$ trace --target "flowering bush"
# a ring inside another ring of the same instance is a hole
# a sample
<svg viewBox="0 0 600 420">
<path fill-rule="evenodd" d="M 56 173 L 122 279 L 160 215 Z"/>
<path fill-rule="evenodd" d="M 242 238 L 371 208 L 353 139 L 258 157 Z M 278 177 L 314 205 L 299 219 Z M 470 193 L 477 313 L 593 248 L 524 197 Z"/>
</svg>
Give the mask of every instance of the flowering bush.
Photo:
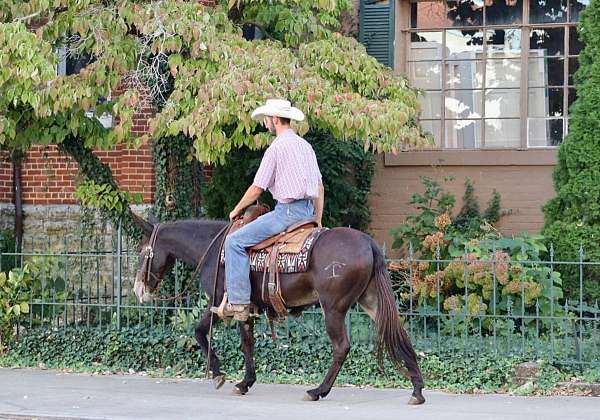
<svg viewBox="0 0 600 420">
<path fill-rule="evenodd" d="M 465 204 L 456 218 L 451 218 L 455 198 L 443 190 L 436 181 L 425 179 L 426 193 L 414 195 L 411 203 L 417 205 L 419 213 L 408 218 L 406 223 L 393 231 L 396 239 L 394 245 L 403 249 L 404 258 L 391 263 L 389 268 L 407 284 L 398 295 L 403 300 L 410 300 L 415 310 L 427 313 L 433 308 L 448 314 L 464 314 L 467 322 L 474 317 L 480 317 L 484 328 L 491 329 L 494 320 L 488 316 L 507 314 L 519 317 L 529 314 L 551 315 L 562 309 L 556 302 L 563 297 L 560 274 L 540 262 L 540 253 L 547 252 L 542 237 L 524 234 L 513 238 L 502 237 L 493 225 L 500 217 L 499 195 L 495 194 L 484 216 L 480 215 L 471 182 L 467 182 L 467 191 L 463 200 Z M 488 209 L 493 208 L 497 209 L 493 213 Z"/>
</svg>

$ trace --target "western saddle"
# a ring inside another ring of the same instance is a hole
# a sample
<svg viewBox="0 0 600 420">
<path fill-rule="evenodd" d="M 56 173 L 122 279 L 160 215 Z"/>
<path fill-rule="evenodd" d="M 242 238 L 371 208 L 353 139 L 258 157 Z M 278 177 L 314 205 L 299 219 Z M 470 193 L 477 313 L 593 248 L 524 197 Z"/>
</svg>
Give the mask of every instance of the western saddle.
<svg viewBox="0 0 600 420">
<path fill-rule="evenodd" d="M 277 317 L 281 318 L 287 316 L 288 314 L 282 294 L 281 289 L 278 264 L 277 263 L 280 252 L 292 254 L 299 253 L 306 240 L 313 232 L 318 227 L 318 223 L 314 220 L 306 220 L 297 223 L 289 227 L 284 231 L 257 244 L 246 249 L 249 255 L 258 252 L 263 252 L 267 254 L 267 257 L 263 273 L 262 296 L 264 302 L 270 301 Z M 230 230 L 230 234 L 244 226 L 270 210 L 267 205 L 257 204 L 249 207 L 241 218 L 235 221 Z M 266 294 L 268 290 L 268 301 Z"/>
</svg>

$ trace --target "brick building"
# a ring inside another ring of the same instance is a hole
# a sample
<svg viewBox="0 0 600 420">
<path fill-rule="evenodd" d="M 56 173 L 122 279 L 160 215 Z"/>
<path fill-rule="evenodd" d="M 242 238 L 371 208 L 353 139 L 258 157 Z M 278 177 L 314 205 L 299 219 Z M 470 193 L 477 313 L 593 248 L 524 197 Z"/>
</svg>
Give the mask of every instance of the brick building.
<svg viewBox="0 0 600 420">
<path fill-rule="evenodd" d="M 578 55 L 583 47 L 576 30 L 582 12 L 589 0 L 388 0 L 378 1 L 354 0 L 359 9 L 360 37 L 369 52 L 398 73 L 407 76 L 412 85 L 423 90 L 420 100 L 422 126 L 433 134 L 436 146 L 426 151 L 405 151 L 396 155 L 379 155 L 372 199 L 373 232 L 380 242 L 390 242 L 389 229 L 398 225 L 412 209 L 407 204 L 415 190 L 423 190 L 418 177 L 455 177 L 449 188 L 460 198 L 464 191 L 465 177 L 471 178 L 482 205 L 489 199 L 494 189 L 501 193 L 503 207 L 513 211 L 501 220 L 500 227 L 507 235 L 523 231 L 538 232 L 543 224 L 542 205 L 554 195 L 552 175 L 559 145 L 569 130 L 569 107 L 576 98 L 573 76 L 578 67 Z"/>
<path fill-rule="evenodd" d="M 354 0 L 359 17 L 361 38 L 371 54 L 408 77 L 413 85 L 423 90 L 421 124 L 433 134 L 436 141 L 434 149 L 426 151 L 406 151 L 398 155 L 379 155 L 371 199 L 373 232 L 380 243 L 390 243 L 389 229 L 398 225 L 412 209 L 407 204 L 414 190 L 422 190 L 419 176 L 439 177 L 454 176 L 450 189 L 460 198 L 466 176 L 473 179 L 478 197 L 484 204 L 495 189 L 501 193 L 504 207 L 513 212 L 501 220 L 500 227 L 507 234 L 525 231 L 538 232 L 543 223 L 542 205 L 553 196 L 552 173 L 556 160 L 557 147 L 568 131 L 568 108 L 575 98 L 572 76 L 578 66 L 577 57 L 582 47 L 576 29 L 580 13 L 588 0 L 435 0 L 431 1 L 389 0 L 375 2 Z M 76 205 L 73 193 L 77 165 L 58 153 L 55 147 L 37 147 L 29 151 L 23 165 L 23 196 L 26 215 Z M 139 150 L 118 149 L 97 152 L 103 161 L 109 163 L 120 187 L 132 192 L 143 193 L 145 206 L 150 204 L 154 193 L 151 148 L 146 144 Z M 6 155 L 0 155 L 0 224 L 6 226 L 12 223 L 12 169 Z M 135 116 L 135 132 L 141 134 L 146 130 L 146 120 L 153 110 L 145 108 Z"/>
</svg>

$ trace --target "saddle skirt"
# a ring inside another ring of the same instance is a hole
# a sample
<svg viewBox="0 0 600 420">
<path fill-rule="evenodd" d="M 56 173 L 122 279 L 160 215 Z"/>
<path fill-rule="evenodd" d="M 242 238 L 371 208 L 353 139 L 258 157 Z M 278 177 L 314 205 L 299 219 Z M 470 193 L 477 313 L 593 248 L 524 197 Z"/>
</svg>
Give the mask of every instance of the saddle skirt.
<svg viewBox="0 0 600 420">
<path fill-rule="evenodd" d="M 310 255 L 314 244 L 321 233 L 328 229 L 316 227 L 314 222 L 304 222 L 291 227 L 287 230 L 252 247 L 247 249 L 250 260 L 250 267 L 251 271 L 260 272 L 270 272 L 274 265 L 278 273 L 296 273 L 308 271 Z M 270 259 L 274 246 L 277 247 L 277 259 L 276 264 L 273 264 Z M 221 250 L 220 262 L 223 266 L 225 262 L 224 250 Z"/>
</svg>

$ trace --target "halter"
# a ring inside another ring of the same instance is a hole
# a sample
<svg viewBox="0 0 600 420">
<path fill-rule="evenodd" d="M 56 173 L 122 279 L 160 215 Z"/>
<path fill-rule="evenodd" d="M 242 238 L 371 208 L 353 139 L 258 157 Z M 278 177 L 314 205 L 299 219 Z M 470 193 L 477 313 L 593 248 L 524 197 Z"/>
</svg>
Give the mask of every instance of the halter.
<svg viewBox="0 0 600 420">
<path fill-rule="evenodd" d="M 143 268 L 146 272 L 144 282 L 147 286 L 149 284 L 150 276 L 154 276 L 154 279 L 159 280 L 157 276 L 151 272 L 152 261 L 154 256 L 154 249 L 161 224 L 157 223 L 153 228 L 150 239 L 147 245 L 143 248 L 142 253 L 144 257 Z"/>
</svg>

